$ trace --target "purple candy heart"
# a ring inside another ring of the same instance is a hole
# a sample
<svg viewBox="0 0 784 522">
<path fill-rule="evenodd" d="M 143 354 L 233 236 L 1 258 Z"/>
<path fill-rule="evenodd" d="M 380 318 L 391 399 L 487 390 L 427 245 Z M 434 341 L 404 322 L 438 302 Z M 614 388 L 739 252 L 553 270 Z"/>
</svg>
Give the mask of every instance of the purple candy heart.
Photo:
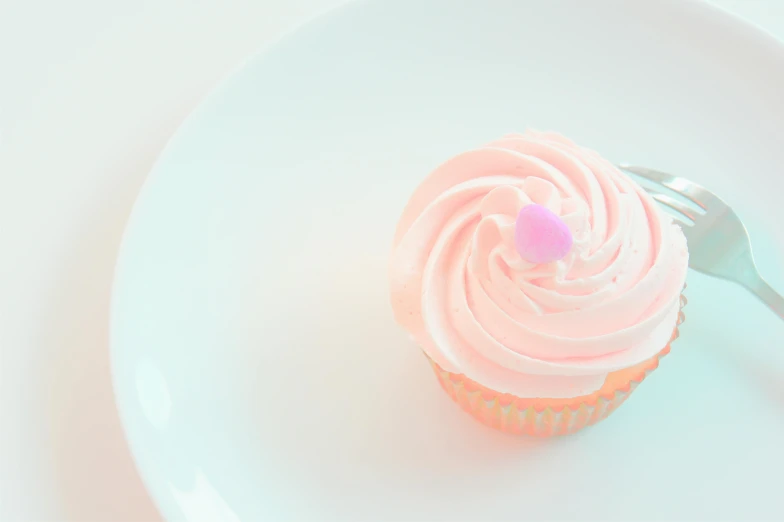
<svg viewBox="0 0 784 522">
<path fill-rule="evenodd" d="M 545 207 L 537 204 L 532 204 L 522 208 L 517 217 L 515 227 L 515 246 L 517 251 L 524 260 L 537 264 L 553 262 L 564 258 L 570 250 L 573 242 L 573 238 L 570 230 L 560 217 Z"/>
</svg>

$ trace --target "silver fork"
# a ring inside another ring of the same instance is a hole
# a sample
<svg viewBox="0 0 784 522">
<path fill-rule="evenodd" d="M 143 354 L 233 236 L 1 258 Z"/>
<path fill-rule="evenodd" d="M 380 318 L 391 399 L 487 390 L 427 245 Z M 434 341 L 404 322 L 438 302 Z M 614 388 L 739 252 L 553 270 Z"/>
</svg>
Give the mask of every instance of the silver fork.
<svg viewBox="0 0 784 522">
<path fill-rule="evenodd" d="M 682 228 L 688 244 L 691 268 L 703 273 L 740 284 L 752 292 L 782 319 L 784 319 L 784 298 L 779 294 L 762 278 L 755 264 L 749 237 L 746 228 L 733 210 L 719 198 L 703 187 L 686 179 L 643 167 L 624 165 L 617 166 L 622 170 L 667 188 L 695 204 L 698 210 L 665 194 L 646 188 L 657 202 L 670 208 L 689 220 L 674 219 Z"/>
</svg>

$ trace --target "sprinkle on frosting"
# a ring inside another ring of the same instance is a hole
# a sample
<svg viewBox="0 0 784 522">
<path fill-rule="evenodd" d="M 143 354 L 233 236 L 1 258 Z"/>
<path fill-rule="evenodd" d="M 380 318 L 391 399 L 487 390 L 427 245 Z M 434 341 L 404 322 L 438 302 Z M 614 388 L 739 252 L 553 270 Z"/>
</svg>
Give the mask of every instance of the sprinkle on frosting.
<svg viewBox="0 0 784 522">
<path fill-rule="evenodd" d="M 570 230 L 560 217 L 542 205 L 532 204 L 523 207 L 519 212 L 516 219 L 514 240 L 516 249 L 523 260 L 537 264 L 550 263 L 564 258 L 571 248 L 573 240 Z"/>
</svg>

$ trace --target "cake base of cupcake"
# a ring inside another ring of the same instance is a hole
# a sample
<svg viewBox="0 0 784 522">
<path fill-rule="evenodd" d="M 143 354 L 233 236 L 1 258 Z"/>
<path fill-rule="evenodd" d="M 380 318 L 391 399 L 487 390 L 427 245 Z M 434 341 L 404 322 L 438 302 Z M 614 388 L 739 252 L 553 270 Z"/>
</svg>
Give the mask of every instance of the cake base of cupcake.
<svg viewBox="0 0 784 522">
<path fill-rule="evenodd" d="M 508 433 L 542 437 L 571 434 L 606 418 L 626 400 L 647 375 L 658 367 L 660 359 L 669 353 L 671 344 L 679 335 L 679 327 L 685 319 L 682 309 L 686 304 L 686 298 L 682 295 L 678 320 L 669 343 L 653 357 L 635 366 L 609 374 L 601 388 L 592 394 L 568 399 L 520 398 L 513 395 L 500 393 L 483 386 L 462 375 L 446 371 L 428 358 L 442 388 L 463 409 L 483 424 Z"/>
</svg>

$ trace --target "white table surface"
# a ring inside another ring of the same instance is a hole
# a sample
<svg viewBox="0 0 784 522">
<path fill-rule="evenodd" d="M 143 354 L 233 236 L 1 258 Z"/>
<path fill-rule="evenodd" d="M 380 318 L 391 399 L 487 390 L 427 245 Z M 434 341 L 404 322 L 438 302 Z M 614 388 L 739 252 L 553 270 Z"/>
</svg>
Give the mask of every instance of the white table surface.
<svg viewBox="0 0 784 522">
<path fill-rule="evenodd" d="M 108 308 L 113 268 L 122 231 L 139 188 L 165 142 L 200 99 L 247 56 L 313 16 L 346 0 L 9 0 L 0 0 L 0 277 L 0 520 L 39 520 L 152 521 L 160 518 L 140 482 L 123 437 L 112 398 L 107 349 Z M 779 0 L 713 0 L 718 4 L 784 39 L 784 3 Z"/>
</svg>

